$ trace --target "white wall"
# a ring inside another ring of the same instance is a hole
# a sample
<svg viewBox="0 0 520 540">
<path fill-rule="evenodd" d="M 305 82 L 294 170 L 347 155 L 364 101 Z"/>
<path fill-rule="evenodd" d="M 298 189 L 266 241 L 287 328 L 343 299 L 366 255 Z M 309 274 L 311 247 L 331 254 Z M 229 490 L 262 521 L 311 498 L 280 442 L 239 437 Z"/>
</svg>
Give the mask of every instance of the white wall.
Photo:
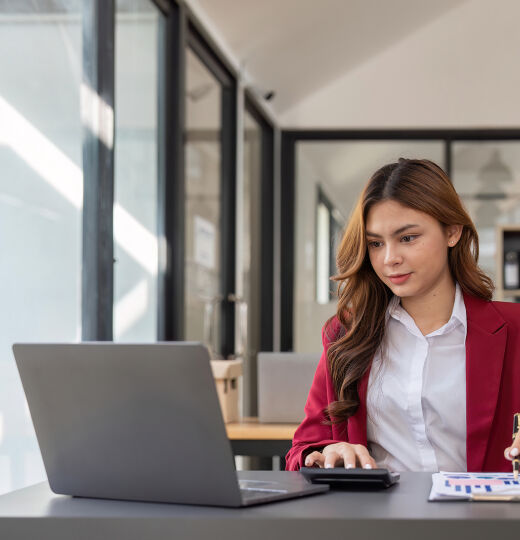
<svg viewBox="0 0 520 540">
<path fill-rule="evenodd" d="M 520 126 L 520 108 L 517 103 L 520 92 L 520 64 L 518 54 L 520 47 L 520 33 L 517 28 L 520 17 L 520 3 L 516 0 L 469 0 L 423 27 L 349 71 L 338 75 L 337 79 L 296 104 L 279 118 L 282 127 L 375 128 L 426 127 L 515 127 Z"/>
</svg>

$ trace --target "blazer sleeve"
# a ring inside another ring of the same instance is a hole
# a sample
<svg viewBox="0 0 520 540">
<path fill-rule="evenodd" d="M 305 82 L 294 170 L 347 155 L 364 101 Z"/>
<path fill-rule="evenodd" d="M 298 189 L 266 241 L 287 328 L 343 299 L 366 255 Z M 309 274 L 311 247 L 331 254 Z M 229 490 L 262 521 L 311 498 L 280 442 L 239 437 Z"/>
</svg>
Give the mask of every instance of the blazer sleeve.
<svg viewBox="0 0 520 540">
<path fill-rule="evenodd" d="M 286 456 L 286 470 L 298 470 L 303 466 L 306 455 L 312 451 L 321 449 L 328 445 L 339 441 L 334 439 L 332 426 L 328 424 L 324 412 L 329 403 L 337 400 L 333 387 L 328 368 L 327 351 L 331 341 L 327 323 L 322 330 L 322 338 L 324 349 L 317 367 L 304 410 L 306 416 L 295 432 L 291 448 Z M 337 330 L 340 324 L 335 318 L 331 323 L 333 333 L 337 335 Z M 347 440 L 345 436 L 343 441 Z"/>
</svg>

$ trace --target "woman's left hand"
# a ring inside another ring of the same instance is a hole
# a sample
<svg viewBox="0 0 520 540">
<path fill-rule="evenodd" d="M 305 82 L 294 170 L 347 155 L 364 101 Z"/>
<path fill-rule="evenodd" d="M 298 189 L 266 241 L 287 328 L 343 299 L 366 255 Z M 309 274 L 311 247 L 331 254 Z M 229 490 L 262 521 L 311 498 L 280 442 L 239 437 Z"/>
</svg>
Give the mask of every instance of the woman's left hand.
<svg viewBox="0 0 520 540">
<path fill-rule="evenodd" d="M 516 456 L 517 458 L 520 454 L 520 431 L 516 436 L 511 446 L 506 448 L 504 452 L 504 457 L 510 461 L 512 461 Z"/>
</svg>

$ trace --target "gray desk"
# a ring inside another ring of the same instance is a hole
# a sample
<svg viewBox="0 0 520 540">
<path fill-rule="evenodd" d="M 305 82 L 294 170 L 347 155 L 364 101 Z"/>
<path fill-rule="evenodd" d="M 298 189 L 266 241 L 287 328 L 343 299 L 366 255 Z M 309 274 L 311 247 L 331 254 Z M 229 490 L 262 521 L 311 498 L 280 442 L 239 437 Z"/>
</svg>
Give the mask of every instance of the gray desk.
<svg viewBox="0 0 520 540">
<path fill-rule="evenodd" d="M 520 526 L 520 503 L 504 503 L 426 502 L 431 485 L 431 475 L 426 473 L 408 473 L 402 475 L 401 483 L 389 490 L 377 492 L 346 492 L 336 491 L 309 497 L 243 509 L 227 509 L 207 507 L 79 499 L 52 494 L 45 482 L 0 497 L 0 538 L 12 540 L 25 539 L 118 539 L 133 540 L 221 538 L 242 540 L 279 539 L 314 540 L 340 538 L 389 540 L 396 539 L 444 540 L 450 538 L 469 538 L 480 539 L 516 537 Z M 256 474 L 262 478 L 276 478 L 289 472 L 261 471 Z"/>
</svg>

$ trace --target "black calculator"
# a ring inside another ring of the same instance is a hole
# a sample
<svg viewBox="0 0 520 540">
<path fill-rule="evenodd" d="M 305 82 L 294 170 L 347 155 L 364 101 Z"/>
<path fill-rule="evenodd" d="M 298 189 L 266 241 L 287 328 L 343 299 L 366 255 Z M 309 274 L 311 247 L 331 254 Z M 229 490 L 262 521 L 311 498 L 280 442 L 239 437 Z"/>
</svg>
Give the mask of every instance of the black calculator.
<svg viewBox="0 0 520 540">
<path fill-rule="evenodd" d="M 386 469 L 369 469 L 357 468 L 347 469 L 343 467 L 329 468 L 303 467 L 299 470 L 309 482 L 316 484 L 328 484 L 331 488 L 346 489 L 382 489 L 387 488 L 395 484 L 399 481 L 400 477 L 399 473 L 391 472 Z"/>
</svg>

